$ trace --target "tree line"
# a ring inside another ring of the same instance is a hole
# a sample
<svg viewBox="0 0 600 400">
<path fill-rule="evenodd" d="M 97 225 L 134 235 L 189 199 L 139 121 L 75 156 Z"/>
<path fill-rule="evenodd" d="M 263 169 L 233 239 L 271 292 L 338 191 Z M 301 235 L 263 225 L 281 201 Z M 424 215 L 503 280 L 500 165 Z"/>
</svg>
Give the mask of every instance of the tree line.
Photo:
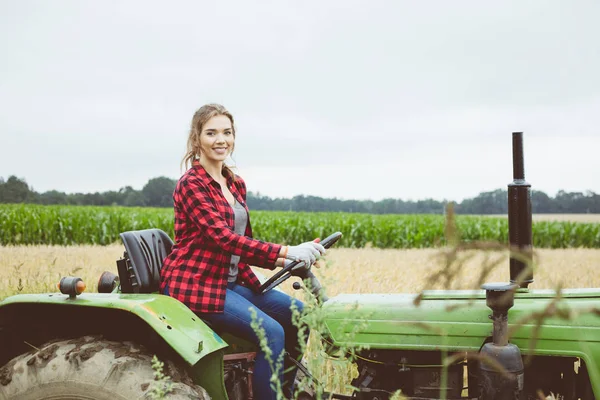
<svg viewBox="0 0 600 400">
<path fill-rule="evenodd" d="M 30 203 L 48 205 L 72 205 L 162 207 L 173 207 L 172 195 L 177 180 L 165 177 L 151 178 L 140 190 L 135 190 L 130 185 L 115 191 L 88 193 L 67 193 L 54 190 L 39 193 L 30 188 L 26 181 L 15 176 L 10 176 L 5 180 L 0 176 L 0 203 Z M 247 198 L 248 207 L 253 210 L 326 212 L 339 212 L 385 214 L 442 214 L 449 201 L 429 199 L 413 201 L 406 201 L 399 199 L 385 199 L 377 201 L 367 200 L 347 200 L 300 195 L 289 198 L 273 198 L 249 191 Z M 590 191 L 584 192 L 571 192 L 559 191 L 556 196 L 552 197 L 540 191 L 531 191 L 532 209 L 534 213 L 600 213 L 600 195 Z M 507 189 L 498 189 L 490 192 L 483 192 L 476 196 L 455 204 L 455 212 L 462 214 L 507 214 Z"/>
</svg>

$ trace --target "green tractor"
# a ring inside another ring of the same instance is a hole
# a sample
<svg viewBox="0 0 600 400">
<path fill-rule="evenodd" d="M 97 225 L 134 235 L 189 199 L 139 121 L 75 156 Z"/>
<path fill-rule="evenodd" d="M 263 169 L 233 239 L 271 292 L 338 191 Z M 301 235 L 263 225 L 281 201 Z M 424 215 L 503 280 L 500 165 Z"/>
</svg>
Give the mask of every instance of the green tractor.
<svg viewBox="0 0 600 400">
<path fill-rule="evenodd" d="M 547 396 L 567 400 L 600 398 L 600 289 L 550 290 L 529 290 L 534 275 L 529 267 L 532 244 L 530 186 L 524 179 L 522 134 L 516 131 L 513 135 L 513 181 L 509 186 L 509 232 L 511 252 L 509 283 L 485 283 L 480 291 L 427 291 L 411 294 L 341 295 L 328 299 L 316 277 L 308 270 L 300 274 L 308 290 L 319 300 L 324 326 L 319 334 L 331 355 L 338 355 L 341 349 L 356 348 L 357 377 L 352 380 L 352 395 L 325 393 L 321 398 L 372 400 L 390 399 L 397 390 L 408 399 L 543 399 Z M 16 295 L 0 301 L 0 399 L 119 399 L 150 398 L 155 381 L 154 354 L 166 361 L 164 373 L 170 376 L 173 385 L 167 398 L 231 400 L 251 399 L 252 362 L 257 351 L 232 333 L 216 332 L 179 301 L 158 293 L 160 267 L 173 242 L 163 231 L 151 229 L 120 234 L 125 248 L 124 257 L 117 262 L 118 276 L 105 271 L 98 284 L 99 293 L 82 293 L 85 285 L 79 278 L 62 278 L 58 293 Z M 297 272 L 292 264 L 265 282 L 260 290 L 271 290 Z M 322 242 L 331 246 L 341 235 L 337 232 Z M 313 399 L 314 394 L 303 392 L 300 399 Z M 310 372 L 301 365 L 301 371 L 310 378 Z"/>
</svg>

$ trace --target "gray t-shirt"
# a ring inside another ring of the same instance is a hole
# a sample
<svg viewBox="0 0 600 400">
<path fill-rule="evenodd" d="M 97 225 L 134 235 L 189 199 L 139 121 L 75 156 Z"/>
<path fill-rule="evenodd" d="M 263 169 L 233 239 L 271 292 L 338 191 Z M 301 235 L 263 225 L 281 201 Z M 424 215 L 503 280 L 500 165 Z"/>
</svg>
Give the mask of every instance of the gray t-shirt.
<svg viewBox="0 0 600 400">
<path fill-rule="evenodd" d="M 235 219 L 234 232 L 239 235 L 244 235 L 246 228 L 248 220 L 247 212 L 243 206 L 236 201 L 232 207 L 235 215 Z M 228 282 L 234 282 L 237 280 L 238 270 L 238 264 L 240 257 L 236 255 L 231 256 L 229 273 Z"/>
</svg>

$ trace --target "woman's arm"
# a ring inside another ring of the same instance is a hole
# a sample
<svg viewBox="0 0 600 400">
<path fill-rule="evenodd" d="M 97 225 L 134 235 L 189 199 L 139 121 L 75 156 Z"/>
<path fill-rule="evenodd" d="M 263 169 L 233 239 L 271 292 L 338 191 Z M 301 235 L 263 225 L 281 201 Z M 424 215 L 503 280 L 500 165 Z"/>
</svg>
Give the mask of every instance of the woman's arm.
<svg viewBox="0 0 600 400">
<path fill-rule="evenodd" d="M 266 266 L 275 264 L 277 258 L 285 256 L 286 247 L 278 244 L 269 243 L 239 235 L 232 231 L 223 217 L 216 208 L 208 189 L 204 183 L 197 179 L 181 180 L 174 195 L 175 200 L 190 219 L 199 229 L 202 235 L 216 243 L 222 250 L 246 259 L 253 259 Z"/>
</svg>

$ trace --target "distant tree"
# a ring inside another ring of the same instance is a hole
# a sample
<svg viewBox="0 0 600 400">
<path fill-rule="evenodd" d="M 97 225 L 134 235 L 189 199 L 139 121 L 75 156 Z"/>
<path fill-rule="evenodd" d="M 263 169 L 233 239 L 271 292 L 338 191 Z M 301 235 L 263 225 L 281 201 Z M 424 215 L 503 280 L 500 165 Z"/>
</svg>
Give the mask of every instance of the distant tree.
<svg viewBox="0 0 600 400">
<path fill-rule="evenodd" d="M 592 213 L 600 213 L 600 194 L 596 194 L 596 193 L 591 191 L 587 191 L 585 197 L 584 202 L 581 207 L 579 212 Z"/>
<path fill-rule="evenodd" d="M 150 179 L 140 192 L 127 185 L 116 191 L 67 194 L 56 190 L 48 191 L 40 194 L 29 188 L 25 181 L 11 175 L 6 181 L 0 176 L 0 203 L 19 203 L 24 202 L 45 204 L 145 206 L 166 207 L 173 207 L 172 195 L 176 184 L 176 180 L 164 177 Z M 347 212 L 352 213 L 395 214 L 442 214 L 447 200 L 440 201 L 432 199 L 413 201 L 405 201 L 401 199 L 388 198 L 377 201 L 367 200 L 343 200 L 336 198 L 324 198 L 316 196 L 297 195 L 292 198 L 272 198 L 258 193 L 248 192 L 247 201 L 249 208 L 255 210 Z M 581 192 L 567 192 L 562 190 L 553 198 L 541 191 L 531 190 L 532 209 L 533 213 L 600 213 L 600 195 L 591 191 Z M 455 211 L 459 214 L 507 214 L 507 190 L 498 189 L 490 192 L 483 192 L 473 198 L 464 199 L 461 203 L 456 204 Z"/>
<path fill-rule="evenodd" d="M 76 193 L 72 194 L 68 194 L 68 204 L 73 205 L 86 205 L 86 194 L 82 193 Z"/>
<path fill-rule="evenodd" d="M 397 203 L 396 199 L 387 198 L 376 203 L 373 209 L 374 212 L 380 214 L 386 214 L 395 213 L 397 209 Z"/>
<path fill-rule="evenodd" d="M 593 192 L 587 191 L 585 194 L 581 192 L 567 192 L 560 190 L 557 194 L 554 201 L 556 209 L 556 212 L 563 213 L 595 213 L 600 212 L 600 204 L 599 206 L 600 196 Z"/>
<path fill-rule="evenodd" d="M 25 181 L 14 176 L 9 176 L 9 178 L 4 182 L 0 184 L 0 203 L 19 203 L 26 202 L 32 198 L 33 193 Z"/>
<path fill-rule="evenodd" d="M 173 207 L 173 194 L 177 181 L 166 177 L 157 177 L 149 180 L 146 185 L 142 189 L 142 193 L 145 205 L 156 207 Z"/>
<path fill-rule="evenodd" d="M 99 192 L 95 192 L 93 193 L 88 193 L 84 195 L 84 201 L 86 205 L 100 206 L 104 205 L 108 205 L 105 201 L 103 195 Z"/>
<path fill-rule="evenodd" d="M 274 205 L 273 206 L 274 200 L 266 196 L 261 195 L 260 192 L 256 192 L 248 191 L 246 201 L 249 208 L 253 210 L 266 210 L 273 209 Z"/>
<path fill-rule="evenodd" d="M 117 191 L 108 191 L 101 194 L 104 198 L 103 202 L 105 205 L 109 205 L 113 206 L 118 205 L 123 205 L 123 201 L 124 199 L 121 193 Z"/>
<path fill-rule="evenodd" d="M 418 213 L 437 214 L 442 214 L 444 211 L 444 202 L 439 201 L 431 199 L 421 200 L 417 201 L 416 207 Z"/>
<path fill-rule="evenodd" d="M 456 212 L 460 214 L 506 214 L 508 211 L 508 195 L 507 190 L 499 189 L 489 192 L 483 192 L 474 198 L 463 200 L 456 208 Z"/>
<path fill-rule="evenodd" d="M 69 204 L 68 194 L 54 190 L 50 190 L 52 191 L 47 191 L 39 195 L 39 203 L 46 205 L 50 205 Z"/>
<path fill-rule="evenodd" d="M 306 210 L 307 206 L 307 200 L 305 196 L 303 195 L 297 195 L 292 198 L 290 206 L 290 211 L 302 211 Z"/>
<path fill-rule="evenodd" d="M 567 213 L 571 212 L 572 206 L 573 201 L 577 199 L 581 193 L 570 193 L 560 189 L 555 197 L 556 212 L 561 213 Z"/>
<path fill-rule="evenodd" d="M 144 206 L 144 198 L 142 192 L 134 189 L 130 186 L 126 186 L 121 188 L 120 188 L 118 193 L 121 198 L 121 205 L 130 207 L 137 206 L 135 207 Z"/>
<path fill-rule="evenodd" d="M 534 213 L 551 213 L 555 212 L 555 206 L 553 201 L 546 193 L 539 191 L 532 191 L 531 197 L 532 211 Z"/>
<path fill-rule="evenodd" d="M 144 198 L 143 194 L 139 191 L 132 191 L 127 194 L 122 205 L 132 207 L 134 206 L 139 207 L 144 206 Z"/>
</svg>

